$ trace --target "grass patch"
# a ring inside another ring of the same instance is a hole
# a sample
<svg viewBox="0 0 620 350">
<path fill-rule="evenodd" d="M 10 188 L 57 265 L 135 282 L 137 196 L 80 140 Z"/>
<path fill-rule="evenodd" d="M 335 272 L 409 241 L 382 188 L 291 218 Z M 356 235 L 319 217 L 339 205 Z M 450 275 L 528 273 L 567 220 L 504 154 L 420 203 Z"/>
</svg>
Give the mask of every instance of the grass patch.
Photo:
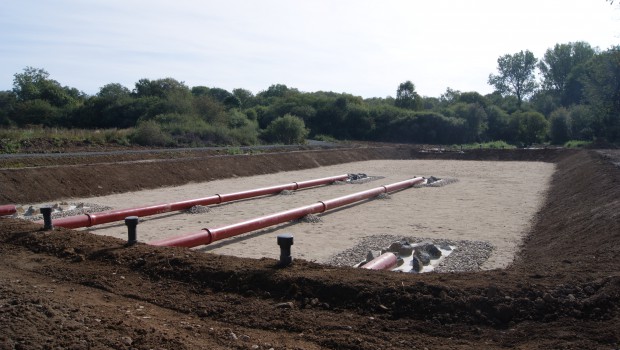
<svg viewBox="0 0 620 350">
<path fill-rule="evenodd" d="M 585 148 L 589 147 L 592 143 L 591 141 L 573 140 L 568 140 L 564 145 L 565 148 Z"/>
<path fill-rule="evenodd" d="M 469 149 L 467 150 L 476 149 L 516 149 L 517 147 L 513 145 L 509 144 L 504 141 L 491 141 L 493 142 L 479 143 L 475 143 L 459 145 L 453 145 L 452 148 L 463 149 Z"/>
</svg>

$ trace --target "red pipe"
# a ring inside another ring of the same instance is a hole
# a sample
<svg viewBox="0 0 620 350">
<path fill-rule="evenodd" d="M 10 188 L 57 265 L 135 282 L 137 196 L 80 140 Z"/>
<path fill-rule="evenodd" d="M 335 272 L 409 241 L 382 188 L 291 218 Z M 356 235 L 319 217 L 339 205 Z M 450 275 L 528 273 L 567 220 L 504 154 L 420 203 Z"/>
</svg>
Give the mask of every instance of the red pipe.
<svg viewBox="0 0 620 350">
<path fill-rule="evenodd" d="M 149 243 L 152 245 L 161 246 L 172 246 L 193 247 L 201 245 L 206 245 L 216 241 L 286 222 L 311 214 L 319 213 L 363 200 L 375 197 L 380 194 L 401 190 L 423 182 L 424 178 L 417 177 L 412 179 L 403 181 L 386 186 L 384 186 L 325 201 L 321 201 L 317 203 L 248 220 L 233 224 L 211 229 L 205 228 L 200 231 L 175 237 L 168 238 Z"/>
<path fill-rule="evenodd" d="M 226 194 L 217 194 L 208 197 L 196 199 L 129 209 L 124 209 L 93 213 L 57 219 L 53 221 L 53 225 L 57 227 L 74 228 L 87 227 L 111 222 L 124 220 L 127 216 L 137 216 L 141 217 L 159 214 L 174 211 L 185 210 L 197 205 L 210 205 L 271 194 L 275 194 L 285 190 L 297 190 L 335 182 L 348 179 L 348 174 L 341 175 L 317 179 L 274 186 L 238 192 Z"/>
<path fill-rule="evenodd" d="M 367 269 L 378 270 L 386 270 L 394 268 L 397 264 L 398 257 L 395 254 L 390 252 L 387 252 L 361 266 L 361 268 Z"/>
<path fill-rule="evenodd" d="M 1 205 L 0 208 L 0 216 L 11 215 L 15 214 L 16 212 L 16 206 L 14 205 Z"/>
</svg>

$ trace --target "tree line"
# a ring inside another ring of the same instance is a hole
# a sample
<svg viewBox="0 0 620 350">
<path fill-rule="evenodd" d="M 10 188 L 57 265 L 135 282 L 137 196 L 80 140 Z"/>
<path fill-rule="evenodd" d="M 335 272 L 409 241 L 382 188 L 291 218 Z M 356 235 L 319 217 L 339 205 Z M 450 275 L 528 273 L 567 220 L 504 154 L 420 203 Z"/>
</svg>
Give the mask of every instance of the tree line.
<svg viewBox="0 0 620 350">
<path fill-rule="evenodd" d="M 351 94 L 320 91 L 306 92 L 281 84 L 275 84 L 256 94 L 240 87 L 231 91 L 216 87 L 190 86 L 172 78 L 140 79 L 131 90 L 118 83 L 106 84 L 94 95 L 88 95 L 73 87 L 64 86 L 51 78 L 44 69 L 29 67 L 14 75 L 13 90 L 0 91 L 0 124 L 5 128 L 34 126 L 93 129 L 116 128 L 133 128 L 132 141 L 140 144 L 160 146 L 243 145 L 262 143 L 303 143 L 306 137 L 434 144 L 462 144 L 502 140 L 513 145 L 528 145 L 544 142 L 561 144 L 569 140 L 620 142 L 620 45 L 601 52 L 584 41 L 554 45 L 539 60 L 528 50 L 499 57 L 496 72 L 489 75 L 488 82 L 496 90 L 486 96 L 474 91 L 462 92 L 448 88 L 440 97 L 424 97 L 417 93 L 413 82 L 408 80 L 397 87 L 395 97 L 365 99 Z"/>
</svg>

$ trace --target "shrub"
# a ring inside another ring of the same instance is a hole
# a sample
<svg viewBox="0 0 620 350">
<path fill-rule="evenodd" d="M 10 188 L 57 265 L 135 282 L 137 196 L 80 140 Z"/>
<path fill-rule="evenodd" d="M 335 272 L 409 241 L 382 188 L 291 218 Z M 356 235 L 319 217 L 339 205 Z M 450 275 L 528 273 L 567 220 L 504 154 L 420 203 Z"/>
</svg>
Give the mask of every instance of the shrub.
<svg viewBox="0 0 620 350">
<path fill-rule="evenodd" d="M 139 123 L 135 129 L 131 139 L 134 143 L 145 146 L 164 146 L 171 145 L 173 142 L 171 136 L 167 133 L 163 131 L 161 126 L 156 122 L 152 120 Z"/>
<path fill-rule="evenodd" d="M 287 115 L 277 118 L 269 124 L 267 128 L 263 131 L 262 137 L 269 142 L 288 144 L 300 144 L 304 143 L 309 131 L 306 129 L 305 124 L 301 119 L 288 113 Z"/>
</svg>

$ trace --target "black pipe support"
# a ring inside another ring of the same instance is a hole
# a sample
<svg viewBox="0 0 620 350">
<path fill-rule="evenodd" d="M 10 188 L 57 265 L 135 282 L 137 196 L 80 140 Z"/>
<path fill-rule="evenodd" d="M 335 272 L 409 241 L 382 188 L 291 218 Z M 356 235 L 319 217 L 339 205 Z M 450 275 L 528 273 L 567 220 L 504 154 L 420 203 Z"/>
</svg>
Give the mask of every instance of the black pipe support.
<svg viewBox="0 0 620 350">
<path fill-rule="evenodd" d="M 293 236 L 290 234 L 281 234 L 277 236 L 277 243 L 280 247 L 280 259 L 279 266 L 285 267 L 292 263 L 291 248 L 293 244 Z"/>
<path fill-rule="evenodd" d="M 50 206 L 44 206 L 40 208 L 40 212 L 43 216 L 44 222 L 44 230 L 52 230 L 53 228 L 52 217 L 51 219 L 52 207 Z"/>
<path fill-rule="evenodd" d="M 138 242 L 137 241 L 137 226 L 139 221 L 139 217 L 135 216 L 130 216 L 125 218 L 125 223 L 128 229 L 128 240 L 127 245 L 133 245 Z"/>
</svg>

